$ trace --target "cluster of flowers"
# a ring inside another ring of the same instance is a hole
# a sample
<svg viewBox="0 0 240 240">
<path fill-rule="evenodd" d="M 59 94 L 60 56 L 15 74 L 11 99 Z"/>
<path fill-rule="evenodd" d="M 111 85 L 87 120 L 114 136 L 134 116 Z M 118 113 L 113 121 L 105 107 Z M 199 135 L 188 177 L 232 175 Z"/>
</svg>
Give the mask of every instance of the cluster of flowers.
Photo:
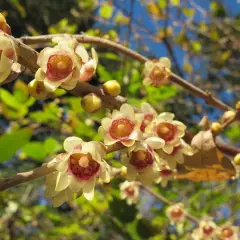
<svg viewBox="0 0 240 240">
<path fill-rule="evenodd" d="M 56 38 L 52 41 L 57 44 L 53 47 L 48 47 L 43 49 L 40 53 L 38 57 L 37 63 L 40 67 L 36 73 L 35 78 L 29 85 L 30 92 L 34 97 L 38 98 L 42 98 L 46 97 L 49 92 L 54 92 L 59 86 L 67 90 L 71 90 L 76 87 L 78 82 L 88 81 L 92 78 L 95 73 L 98 62 L 98 57 L 96 52 L 93 47 L 91 50 L 92 56 L 91 58 L 84 46 L 78 43 L 76 39 L 70 38 Z"/>
<path fill-rule="evenodd" d="M 103 160 L 107 152 L 106 147 L 116 144 L 120 144 L 126 148 L 120 150 L 122 163 L 127 169 L 126 177 L 130 181 L 138 180 L 146 185 L 151 184 L 153 180 L 161 182 L 164 187 L 169 179 L 174 179 L 176 171 L 176 164 L 184 161 L 184 154 L 192 155 L 192 148 L 182 140 L 186 128 L 184 124 L 178 121 L 174 120 L 174 114 L 170 113 L 161 113 L 159 116 L 152 107 L 147 103 L 143 103 L 141 107 L 141 112 L 135 113 L 134 108 L 128 104 L 123 104 L 119 111 L 115 110 L 107 117 L 103 119 L 99 128 L 99 132 L 103 136 L 105 145 L 99 142 L 83 142 L 80 138 L 72 137 L 66 139 L 64 143 L 64 148 L 66 153 L 58 155 L 55 159 L 48 164 L 55 163 L 56 172 L 52 173 L 47 176 L 47 195 L 53 198 L 54 206 L 58 206 L 72 197 L 73 193 L 79 194 L 83 193 L 86 198 L 90 200 L 93 198 L 96 177 L 100 177 L 102 181 L 106 182 L 110 181 L 111 173 L 111 167 Z"/>
<path fill-rule="evenodd" d="M 11 30 L 4 17 L 0 12 L 0 83 L 4 82 L 8 77 L 11 73 L 12 69 L 14 63 L 17 63 L 18 59 L 18 56 L 17 49 L 13 41 L 7 34 L 11 34 Z"/>
</svg>

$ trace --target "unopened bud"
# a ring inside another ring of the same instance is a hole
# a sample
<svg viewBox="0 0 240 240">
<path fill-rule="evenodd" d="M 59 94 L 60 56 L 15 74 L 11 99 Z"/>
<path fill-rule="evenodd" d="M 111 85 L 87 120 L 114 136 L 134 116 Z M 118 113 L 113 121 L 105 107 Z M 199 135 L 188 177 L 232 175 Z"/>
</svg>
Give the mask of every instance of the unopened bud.
<svg viewBox="0 0 240 240">
<path fill-rule="evenodd" d="M 240 102 L 239 100 L 236 104 L 236 110 L 240 111 Z"/>
<path fill-rule="evenodd" d="M 223 117 L 222 115 L 221 122 L 224 123 L 228 121 L 228 120 L 235 117 L 236 113 L 235 112 L 230 110 L 231 111 L 228 111 L 224 112 Z"/>
<path fill-rule="evenodd" d="M 44 83 L 36 80 L 37 79 L 32 80 L 28 85 L 28 91 L 30 95 L 39 100 L 43 100 L 47 98 L 48 93 L 45 88 L 44 85 Z"/>
<path fill-rule="evenodd" d="M 119 95 L 121 91 L 121 87 L 119 83 L 115 80 L 110 80 L 112 81 L 107 81 L 107 82 L 103 84 L 103 89 L 106 94 L 111 96 L 115 96 Z"/>
<path fill-rule="evenodd" d="M 82 98 L 81 103 L 81 104 L 83 108 L 86 112 L 93 113 L 100 109 L 102 106 L 102 100 L 96 95 L 97 94 L 91 93 L 87 95 Z"/>
<path fill-rule="evenodd" d="M 240 153 L 238 154 L 234 157 L 234 163 L 238 166 L 240 166 Z"/>
<path fill-rule="evenodd" d="M 214 134 L 216 134 L 220 133 L 222 129 L 221 124 L 217 122 L 213 122 L 211 125 L 211 129 Z"/>
</svg>

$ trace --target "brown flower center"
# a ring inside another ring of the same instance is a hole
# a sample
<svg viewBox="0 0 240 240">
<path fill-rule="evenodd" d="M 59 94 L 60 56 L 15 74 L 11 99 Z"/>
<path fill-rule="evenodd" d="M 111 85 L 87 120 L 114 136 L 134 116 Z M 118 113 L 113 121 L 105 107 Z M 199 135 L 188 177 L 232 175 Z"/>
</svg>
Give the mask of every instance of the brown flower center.
<svg viewBox="0 0 240 240">
<path fill-rule="evenodd" d="M 174 209 L 171 211 L 171 216 L 174 218 L 179 218 L 183 215 L 183 211 L 179 208 L 178 207 Z"/>
<path fill-rule="evenodd" d="M 138 151 L 133 151 L 129 163 L 135 167 L 136 169 L 140 170 L 145 168 L 153 163 L 153 159 L 151 153 L 147 150 L 136 150 Z"/>
<path fill-rule="evenodd" d="M 60 54 L 56 54 L 51 56 L 50 57 L 47 64 L 47 77 L 51 80 L 56 80 L 54 81 L 60 80 L 67 77 L 72 71 L 73 63 L 71 58 L 67 55 Z"/>
<path fill-rule="evenodd" d="M 126 194 L 130 196 L 133 196 L 134 194 L 134 188 L 133 187 L 129 187 L 125 189 Z"/>
<path fill-rule="evenodd" d="M 124 140 L 128 140 L 129 135 L 131 134 L 134 128 L 134 125 L 130 120 L 126 119 L 118 119 L 113 121 L 111 126 L 109 130 L 109 132 L 112 138 L 117 139 Z"/>
<path fill-rule="evenodd" d="M 204 234 L 209 235 L 211 235 L 213 233 L 214 229 L 213 227 L 209 226 L 204 226 L 203 229 Z"/>
<path fill-rule="evenodd" d="M 231 230 L 229 227 L 228 227 L 224 228 L 222 230 L 222 236 L 225 238 L 229 238 L 234 235 L 233 234 L 232 228 Z"/>
<path fill-rule="evenodd" d="M 145 114 L 144 116 L 144 120 L 143 120 L 141 125 L 140 128 L 143 133 L 145 129 L 152 121 L 153 119 L 153 114 L 148 113 L 150 114 Z"/>
<path fill-rule="evenodd" d="M 159 137 L 163 139 L 167 142 L 168 142 L 174 139 L 177 129 L 175 125 L 172 124 L 167 122 L 163 122 L 159 123 L 156 127 L 156 132 Z"/>
<path fill-rule="evenodd" d="M 160 84 L 165 84 L 169 81 L 167 81 L 168 75 L 166 69 L 164 67 L 154 66 L 150 74 L 150 77 L 152 81 L 152 85 L 157 86 L 162 85 Z"/>
<path fill-rule="evenodd" d="M 72 154 L 69 160 L 69 171 L 77 178 L 81 180 L 87 180 L 93 176 L 99 171 L 100 165 L 99 163 L 95 161 L 89 153 L 88 154 L 74 153 L 76 154 Z"/>
</svg>

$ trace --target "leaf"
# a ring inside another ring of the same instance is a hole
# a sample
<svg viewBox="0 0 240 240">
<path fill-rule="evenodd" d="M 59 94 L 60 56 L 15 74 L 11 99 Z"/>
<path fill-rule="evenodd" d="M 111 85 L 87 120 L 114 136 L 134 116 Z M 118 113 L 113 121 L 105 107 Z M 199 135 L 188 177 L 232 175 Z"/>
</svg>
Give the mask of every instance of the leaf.
<svg viewBox="0 0 240 240">
<path fill-rule="evenodd" d="M 201 49 L 201 45 L 199 41 L 196 41 L 192 40 L 191 43 L 192 47 L 194 52 L 199 53 Z"/>
<path fill-rule="evenodd" d="M 23 150 L 24 152 L 27 156 L 36 160 L 41 160 L 45 159 L 46 155 L 47 155 L 46 151 L 44 149 L 42 142 L 34 141 L 32 142 L 30 142 L 23 147 Z"/>
<path fill-rule="evenodd" d="M 183 14 L 188 17 L 193 17 L 195 13 L 195 10 L 191 8 L 184 8 L 183 10 Z"/>
<path fill-rule="evenodd" d="M 44 142 L 43 147 L 46 153 L 46 154 L 53 153 L 57 152 L 57 151 L 61 150 L 62 147 L 61 146 L 58 141 L 57 141 L 53 138 L 47 138 Z"/>
<path fill-rule="evenodd" d="M 114 19 L 114 22 L 117 24 L 121 25 L 125 25 L 129 23 L 130 19 L 122 14 L 123 13 L 119 12 Z"/>
<path fill-rule="evenodd" d="M 184 165 L 179 165 L 178 170 L 179 173 L 177 177 L 179 179 L 188 179 L 194 181 L 213 181 L 220 180 L 229 179 L 235 175 L 235 169 L 230 160 L 220 152 L 217 148 L 214 141 L 213 136 L 210 130 L 206 131 L 202 131 L 197 134 L 192 140 L 191 145 L 195 152 L 193 156 L 184 156 L 185 162 L 184 160 Z"/>
<path fill-rule="evenodd" d="M 108 4 L 109 3 L 104 3 L 100 8 L 100 9 L 99 13 L 102 18 L 106 19 L 110 19 L 113 13 L 113 9 L 112 5 Z"/>
<path fill-rule="evenodd" d="M 30 140 L 32 132 L 31 133 L 31 129 L 27 128 L 24 128 L 17 131 L 11 133 L 5 134 L 4 135 L 0 137 L 0 162 L 6 161 L 10 159 L 11 157 L 15 155 L 17 151 L 25 145 Z"/>
<path fill-rule="evenodd" d="M 103 82 L 110 80 L 112 80 L 113 79 L 111 73 L 107 71 L 105 67 L 104 66 L 99 64 L 97 70 L 97 71 L 100 76 L 101 80 L 105 81 Z"/>
<path fill-rule="evenodd" d="M 18 109 L 22 107 L 22 106 L 13 95 L 11 95 L 8 91 L 4 89 L 0 89 L 0 99 L 7 105 L 14 109 Z"/>
<path fill-rule="evenodd" d="M 170 0 L 170 3 L 174 6 L 179 6 L 180 4 L 180 0 Z"/>
<path fill-rule="evenodd" d="M 167 0 L 160 0 L 158 1 L 158 5 L 161 9 L 165 9 L 167 5 Z"/>
</svg>

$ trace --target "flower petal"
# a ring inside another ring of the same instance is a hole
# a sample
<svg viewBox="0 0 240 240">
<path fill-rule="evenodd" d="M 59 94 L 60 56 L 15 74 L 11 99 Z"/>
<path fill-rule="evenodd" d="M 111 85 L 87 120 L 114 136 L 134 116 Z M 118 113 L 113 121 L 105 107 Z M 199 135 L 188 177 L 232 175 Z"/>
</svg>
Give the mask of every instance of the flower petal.
<svg viewBox="0 0 240 240">
<path fill-rule="evenodd" d="M 163 147 L 163 151 L 167 153 L 167 154 L 171 154 L 173 150 L 174 147 L 172 145 L 168 144 L 167 144 Z"/>
<path fill-rule="evenodd" d="M 67 138 L 66 138 L 63 144 L 64 148 L 65 151 L 67 152 L 71 152 L 75 149 L 77 149 L 75 148 L 81 149 L 82 147 L 83 142 L 81 138 L 75 137 L 69 137 Z"/>
<path fill-rule="evenodd" d="M 170 69 L 171 67 L 171 60 L 170 62 L 169 58 L 165 57 L 161 57 L 159 60 L 160 64 L 164 65 L 166 68 Z"/>
<path fill-rule="evenodd" d="M 68 179 L 68 173 L 64 172 L 59 172 L 57 176 L 56 183 L 55 191 L 61 191 L 68 187 L 69 184 Z"/>
<path fill-rule="evenodd" d="M 174 114 L 173 113 L 165 112 L 160 114 L 159 114 L 157 118 L 158 119 L 160 119 L 166 121 L 172 121 L 174 118 Z"/>
<path fill-rule="evenodd" d="M 106 117 L 107 118 L 103 118 L 101 121 L 101 124 L 104 130 L 108 131 L 109 127 L 110 128 L 112 121 L 111 119 Z"/>
<path fill-rule="evenodd" d="M 159 149 L 164 147 L 165 143 L 166 142 L 162 139 L 157 137 L 151 137 L 147 138 L 144 142 L 145 143 L 151 147 L 151 148 L 155 149 Z"/>
<path fill-rule="evenodd" d="M 83 186 L 85 182 L 84 181 L 76 180 L 75 177 L 71 177 L 69 180 L 69 186 L 73 192 L 78 193 Z"/>
<path fill-rule="evenodd" d="M 120 109 L 120 112 L 124 114 L 124 115 L 129 117 L 130 119 L 134 119 L 134 110 L 132 106 L 126 103 L 122 105 Z"/>
<path fill-rule="evenodd" d="M 83 194 L 87 200 L 91 201 L 93 199 L 94 195 L 94 191 L 95 187 L 96 177 L 94 176 L 93 178 L 87 181 L 86 182 L 84 186 L 83 187 Z"/>
<path fill-rule="evenodd" d="M 78 44 L 75 50 L 76 54 L 80 57 L 81 57 L 83 63 L 85 63 L 89 60 L 89 56 L 87 51 L 83 45 L 79 44 Z"/>
</svg>

